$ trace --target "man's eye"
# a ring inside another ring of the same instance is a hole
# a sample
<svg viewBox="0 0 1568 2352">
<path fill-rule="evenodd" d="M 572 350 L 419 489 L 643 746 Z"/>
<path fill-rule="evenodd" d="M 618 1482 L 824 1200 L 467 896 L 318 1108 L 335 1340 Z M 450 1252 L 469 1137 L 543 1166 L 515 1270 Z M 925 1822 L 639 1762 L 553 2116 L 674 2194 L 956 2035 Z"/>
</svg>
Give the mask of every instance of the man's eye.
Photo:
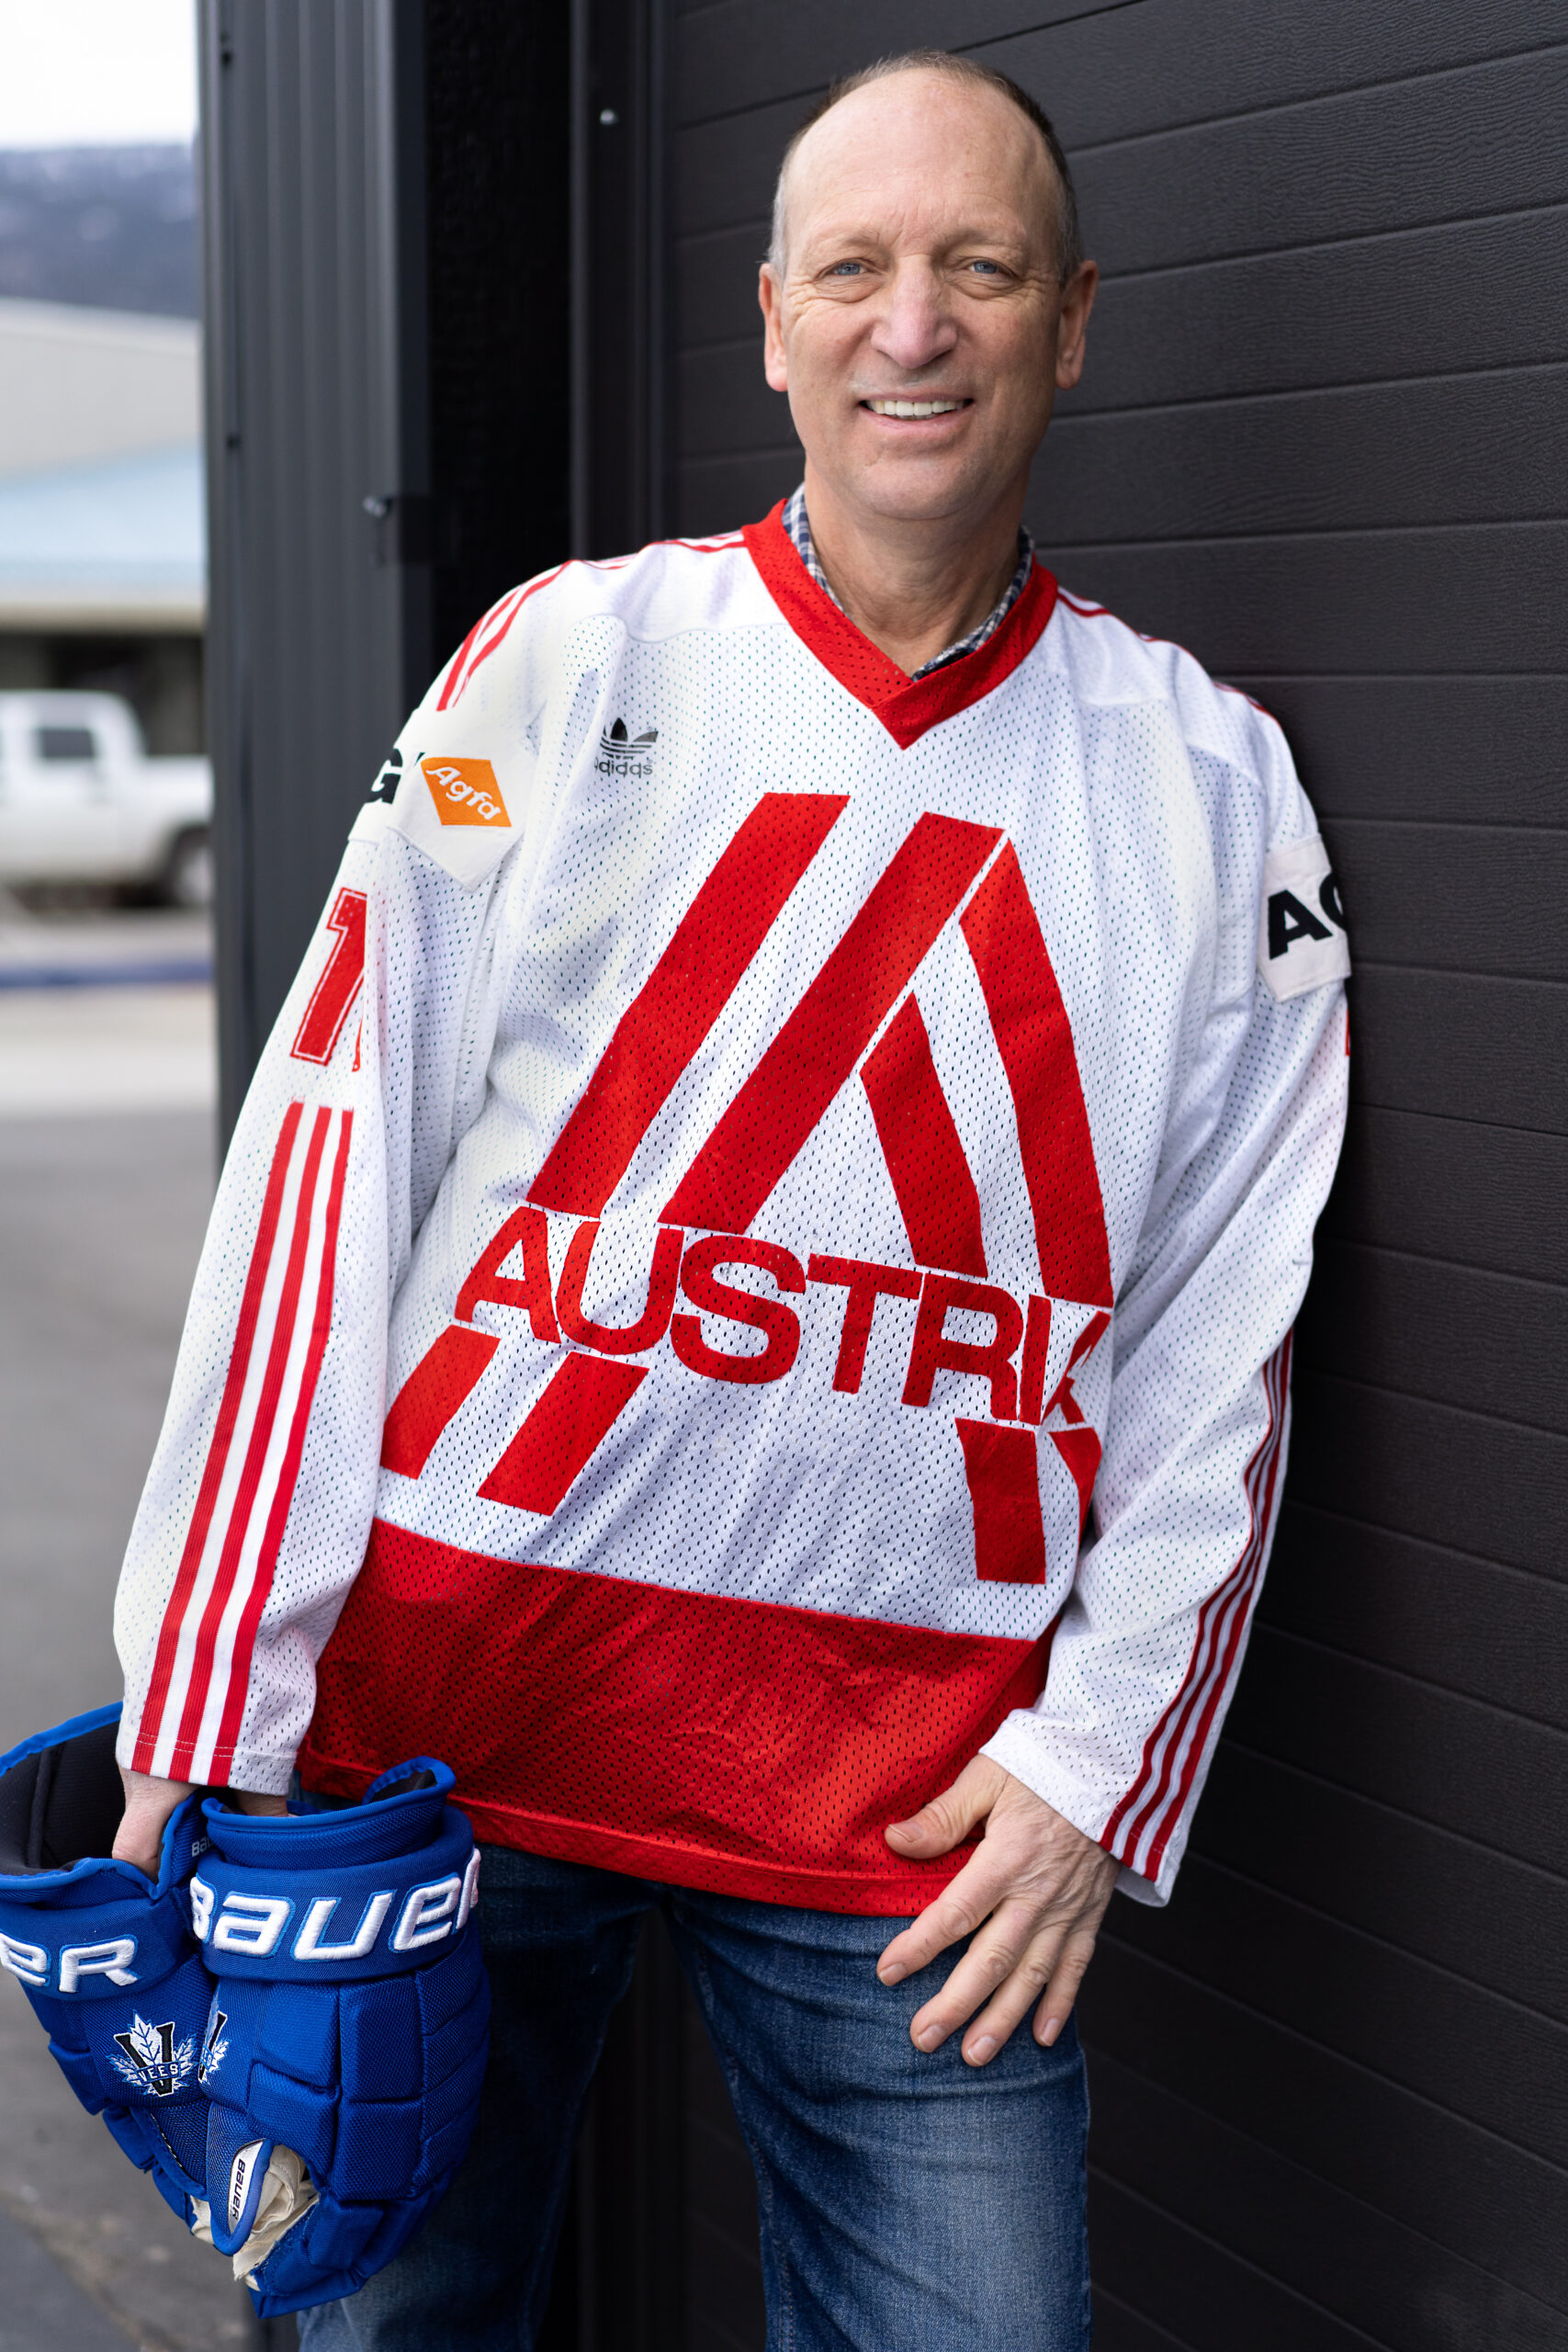
<svg viewBox="0 0 1568 2352">
<path fill-rule="evenodd" d="M 858 275 L 863 271 L 863 265 L 857 261 L 843 261 L 831 266 L 829 275 L 836 277 Z"/>
<path fill-rule="evenodd" d="M 968 266 L 974 273 L 1000 277 L 1003 273 L 1000 266 L 990 260 L 977 259 L 971 262 Z"/>
</svg>

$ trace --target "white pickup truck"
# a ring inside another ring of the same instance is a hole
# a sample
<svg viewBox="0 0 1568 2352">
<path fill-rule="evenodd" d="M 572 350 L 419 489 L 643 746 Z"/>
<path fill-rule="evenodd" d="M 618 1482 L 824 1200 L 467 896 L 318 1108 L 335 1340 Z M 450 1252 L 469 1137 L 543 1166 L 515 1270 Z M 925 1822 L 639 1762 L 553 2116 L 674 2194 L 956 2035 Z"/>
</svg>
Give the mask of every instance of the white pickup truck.
<svg viewBox="0 0 1568 2352">
<path fill-rule="evenodd" d="M 212 785 L 209 763 L 203 757 L 149 757 L 133 710 L 118 696 L 96 693 L 0 692 L 0 885 L 86 883 L 130 888 L 188 908 L 209 904 L 213 890 L 210 838 Z"/>
</svg>

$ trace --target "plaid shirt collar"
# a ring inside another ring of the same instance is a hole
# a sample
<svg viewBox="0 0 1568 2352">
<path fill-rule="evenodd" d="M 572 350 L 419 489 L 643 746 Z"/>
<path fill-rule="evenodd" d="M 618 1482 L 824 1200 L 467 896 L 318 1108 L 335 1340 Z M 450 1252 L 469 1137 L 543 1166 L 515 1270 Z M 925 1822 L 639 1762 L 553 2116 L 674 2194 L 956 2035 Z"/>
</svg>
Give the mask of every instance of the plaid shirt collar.
<svg viewBox="0 0 1568 2352">
<path fill-rule="evenodd" d="M 1026 585 L 1034 559 L 1033 542 L 1028 531 L 1021 527 L 1019 534 L 1020 560 L 1009 586 L 992 611 L 976 628 L 910 674 L 918 680 L 964 657 L 985 644 L 1007 617 Z M 807 514 L 804 483 L 784 503 L 782 523 L 811 578 L 837 604 L 832 591 L 817 557 Z"/>
</svg>

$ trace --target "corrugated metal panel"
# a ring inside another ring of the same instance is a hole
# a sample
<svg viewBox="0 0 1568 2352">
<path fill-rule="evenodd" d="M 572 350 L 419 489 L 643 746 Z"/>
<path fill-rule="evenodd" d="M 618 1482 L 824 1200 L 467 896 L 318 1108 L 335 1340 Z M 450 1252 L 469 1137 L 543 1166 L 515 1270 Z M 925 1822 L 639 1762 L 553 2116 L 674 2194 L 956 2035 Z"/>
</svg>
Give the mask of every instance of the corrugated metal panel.
<svg viewBox="0 0 1568 2352">
<path fill-rule="evenodd" d="M 210 734 L 218 786 L 220 1040 L 224 1126 L 231 1125 L 249 1071 L 317 917 L 353 815 L 429 665 L 428 570 L 390 560 L 365 500 L 428 491 L 423 410 L 422 176 L 418 155 L 420 10 L 408 0 L 201 0 L 211 589 Z"/>
</svg>

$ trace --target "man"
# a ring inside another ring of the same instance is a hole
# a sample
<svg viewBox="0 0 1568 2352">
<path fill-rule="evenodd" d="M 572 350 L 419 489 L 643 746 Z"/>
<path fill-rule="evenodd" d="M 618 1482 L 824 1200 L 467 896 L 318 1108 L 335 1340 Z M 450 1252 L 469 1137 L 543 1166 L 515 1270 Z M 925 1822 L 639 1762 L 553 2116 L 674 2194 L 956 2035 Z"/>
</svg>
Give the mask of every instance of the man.
<svg viewBox="0 0 1568 2352">
<path fill-rule="evenodd" d="M 661 1902 L 721 2055 L 759 2173 L 772 2343 L 800 2347 L 1078 2346 L 1087 2340 L 1083 2075 L 1070 2013 L 1111 1890 L 1167 1900 L 1244 1645 L 1280 1493 L 1291 1338 L 1344 1118 L 1346 956 L 1332 876 L 1278 729 L 1182 654 L 1058 592 L 1020 531 L 1029 469 L 1058 390 L 1078 380 L 1095 286 L 1055 136 L 1021 91 L 962 60 L 919 52 L 842 85 L 788 152 L 761 287 L 770 383 L 787 392 L 807 459 L 803 491 L 760 526 L 536 580 L 484 616 L 415 713 L 366 812 L 231 1149 L 170 1408 L 119 1595 L 129 1804 L 119 1850 L 140 1859 L 181 1788 L 206 1780 L 276 1806 L 289 1784 L 356 1794 L 383 1764 L 421 1749 L 446 1759 L 488 1854 L 483 1917 L 497 2014 L 488 2107 L 459 2183 L 406 2256 L 304 2328 L 310 2347 L 528 2344 L 543 2310 L 576 2117 L 643 1913 Z"/>
</svg>

